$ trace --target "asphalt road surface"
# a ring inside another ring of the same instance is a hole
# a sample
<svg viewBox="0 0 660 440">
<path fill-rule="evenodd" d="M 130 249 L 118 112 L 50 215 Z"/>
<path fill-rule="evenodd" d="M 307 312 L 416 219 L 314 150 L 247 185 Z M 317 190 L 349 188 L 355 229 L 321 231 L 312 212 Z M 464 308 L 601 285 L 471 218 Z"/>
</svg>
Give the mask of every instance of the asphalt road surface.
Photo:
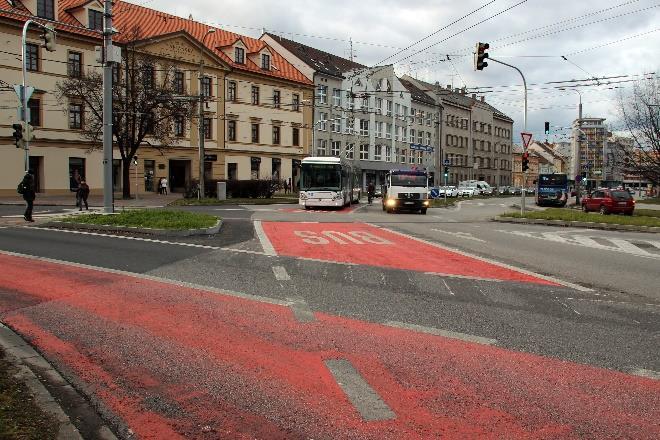
<svg viewBox="0 0 660 440">
<path fill-rule="evenodd" d="M 185 208 L 213 213 L 225 219 L 221 233 L 213 237 L 171 238 L 71 232 L 35 227 L 7 227 L 0 230 L 0 319 L 35 345 L 96 407 L 121 438 L 481 438 L 659 438 L 660 396 L 660 239 L 657 235 L 500 224 L 486 220 L 510 208 L 515 199 L 471 200 L 451 209 L 430 209 L 427 215 L 383 213 L 378 203 L 334 211 L 309 212 L 290 206 Z"/>
</svg>

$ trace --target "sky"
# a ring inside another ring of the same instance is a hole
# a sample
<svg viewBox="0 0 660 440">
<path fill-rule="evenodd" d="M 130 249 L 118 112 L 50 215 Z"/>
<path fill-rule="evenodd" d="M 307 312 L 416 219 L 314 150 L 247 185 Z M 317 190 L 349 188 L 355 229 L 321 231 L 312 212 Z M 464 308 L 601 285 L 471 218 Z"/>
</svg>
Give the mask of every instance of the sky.
<svg viewBox="0 0 660 440">
<path fill-rule="evenodd" d="M 620 95 L 629 93 L 634 80 L 660 69 L 657 57 L 660 52 L 660 0 L 391 0 L 324 0 L 190 0 L 186 2 L 171 0 L 135 0 L 131 2 L 187 18 L 191 14 L 195 20 L 248 36 L 259 37 L 263 29 L 340 56 L 349 57 L 352 39 L 354 60 L 369 66 L 385 63 L 394 64 L 398 75 L 407 74 L 430 82 L 482 91 L 487 101 L 515 120 L 514 132 L 523 131 L 523 103 L 522 80 L 515 70 L 491 61 L 483 71 L 474 71 L 472 53 L 477 42 L 488 42 L 490 56 L 519 68 L 526 77 L 529 91 L 527 131 L 534 133 L 534 139 L 545 140 L 544 122 L 549 121 L 553 129 L 549 141 L 567 141 L 570 135 L 567 129 L 577 117 L 579 94 L 571 90 L 556 90 L 561 85 L 545 83 L 595 78 L 599 81 L 569 83 L 582 95 L 584 117 L 605 117 L 613 132 L 622 129 L 616 105 Z M 403 52 L 397 52 L 426 37 L 424 41 Z M 519 142 L 519 135 L 514 135 L 514 142 Z M 600 79 L 614 76 L 621 78 Z"/>
</svg>

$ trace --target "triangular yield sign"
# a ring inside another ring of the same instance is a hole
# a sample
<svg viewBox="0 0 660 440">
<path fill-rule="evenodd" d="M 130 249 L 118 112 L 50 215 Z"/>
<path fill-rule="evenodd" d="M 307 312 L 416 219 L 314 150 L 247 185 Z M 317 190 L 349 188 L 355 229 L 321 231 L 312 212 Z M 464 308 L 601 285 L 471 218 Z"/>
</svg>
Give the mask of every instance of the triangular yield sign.
<svg viewBox="0 0 660 440">
<path fill-rule="evenodd" d="M 532 139 L 533 135 L 532 133 L 525 132 L 521 132 L 521 133 L 523 144 L 524 149 L 527 149 Z"/>
</svg>

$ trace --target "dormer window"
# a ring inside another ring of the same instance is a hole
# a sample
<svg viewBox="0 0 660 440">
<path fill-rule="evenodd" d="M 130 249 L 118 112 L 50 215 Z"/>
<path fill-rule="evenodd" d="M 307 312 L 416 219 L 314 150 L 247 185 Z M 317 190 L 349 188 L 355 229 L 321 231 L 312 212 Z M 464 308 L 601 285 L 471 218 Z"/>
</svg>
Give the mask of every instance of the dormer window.
<svg viewBox="0 0 660 440">
<path fill-rule="evenodd" d="M 50 20 L 54 20 L 55 18 L 54 0 L 37 0 L 37 15 L 38 17 Z"/>
<path fill-rule="evenodd" d="M 91 8 L 88 12 L 89 29 L 101 31 L 103 30 L 103 13 L 99 11 L 91 10 Z"/>
<path fill-rule="evenodd" d="M 237 47 L 235 49 L 235 62 L 238 64 L 245 64 L 245 51 L 243 48 Z"/>
<path fill-rule="evenodd" d="M 270 70 L 271 63 L 271 59 L 270 55 L 266 54 L 262 54 L 261 59 L 261 68 L 264 70 Z"/>
</svg>

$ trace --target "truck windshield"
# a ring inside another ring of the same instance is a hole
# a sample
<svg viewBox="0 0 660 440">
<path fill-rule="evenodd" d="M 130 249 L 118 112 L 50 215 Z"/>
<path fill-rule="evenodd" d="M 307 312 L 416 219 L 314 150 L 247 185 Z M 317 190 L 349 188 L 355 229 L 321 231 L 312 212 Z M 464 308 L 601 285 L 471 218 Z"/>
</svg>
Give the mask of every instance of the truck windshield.
<svg viewBox="0 0 660 440">
<path fill-rule="evenodd" d="M 394 186 L 417 187 L 426 187 L 428 183 L 427 175 L 413 174 L 393 174 L 391 177 L 391 185 Z"/>
<path fill-rule="evenodd" d="M 340 191 L 341 187 L 341 166 L 333 164 L 302 164 L 301 190 L 306 191 Z"/>
</svg>

